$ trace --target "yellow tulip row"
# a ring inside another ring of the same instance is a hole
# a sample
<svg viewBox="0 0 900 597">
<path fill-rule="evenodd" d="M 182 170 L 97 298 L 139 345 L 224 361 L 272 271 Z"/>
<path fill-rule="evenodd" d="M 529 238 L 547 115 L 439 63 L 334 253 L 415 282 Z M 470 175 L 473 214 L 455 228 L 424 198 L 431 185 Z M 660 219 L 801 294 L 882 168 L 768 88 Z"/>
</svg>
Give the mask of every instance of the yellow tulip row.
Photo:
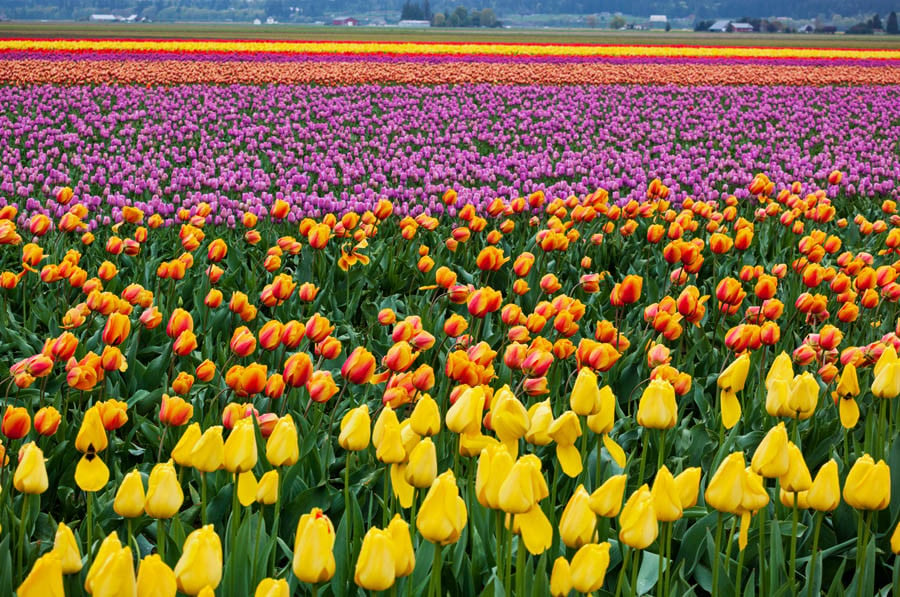
<svg viewBox="0 0 900 597">
<path fill-rule="evenodd" d="M 379 54 L 464 55 L 530 56 L 687 57 L 754 58 L 758 57 L 783 58 L 900 59 L 900 50 L 812 48 L 699 46 L 633 45 L 508 44 L 460 43 L 366 42 L 264 41 L 190 40 L 125 40 L 91 39 L 52 40 L 38 39 L 0 39 L 0 50 L 31 51 L 121 51 L 125 52 L 236 53 L 256 52 L 312 54 Z"/>
</svg>

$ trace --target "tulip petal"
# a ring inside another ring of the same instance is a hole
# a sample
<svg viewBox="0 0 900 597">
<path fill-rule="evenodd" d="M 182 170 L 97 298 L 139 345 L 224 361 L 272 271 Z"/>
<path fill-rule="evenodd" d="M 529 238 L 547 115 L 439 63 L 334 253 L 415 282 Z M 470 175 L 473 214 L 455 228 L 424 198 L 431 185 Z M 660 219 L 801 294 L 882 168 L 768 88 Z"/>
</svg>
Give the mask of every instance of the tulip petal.
<svg viewBox="0 0 900 597">
<path fill-rule="evenodd" d="M 751 514 L 748 512 L 741 513 L 739 540 L 739 548 L 741 552 L 746 548 L 748 541 L 748 533 L 751 520 Z"/>
<path fill-rule="evenodd" d="M 563 446 L 557 445 L 556 450 L 557 457 L 562 467 L 564 473 L 568 476 L 574 478 L 578 476 L 583 471 L 583 465 L 580 453 L 576 447 L 572 445 Z"/>
<path fill-rule="evenodd" d="M 76 468 L 75 475 L 76 484 L 84 491 L 91 492 L 95 492 L 105 487 L 109 479 L 109 469 L 97 455 L 92 453 L 87 453 L 81 458 Z"/>
<path fill-rule="evenodd" d="M 607 434 L 603 434 L 602 439 L 603 439 L 603 443 L 612 459 L 620 468 L 624 469 L 626 462 L 626 455 L 623 449 Z"/>
<path fill-rule="evenodd" d="M 552 526 L 540 507 L 535 506 L 528 513 L 517 515 L 515 521 L 518 527 L 521 536 L 529 553 L 536 556 L 542 554 L 552 546 L 553 532 Z"/>
<path fill-rule="evenodd" d="M 255 502 L 258 484 L 252 470 L 247 471 L 239 474 L 237 484 L 238 498 L 242 506 L 247 507 Z"/>
<path fill-rule="evenodd" d="M 721 396 L 722 423 L 726 429 L 731 429 L 740 420 L 741 412 L 741 405 L 737 398 L 736 393 L 730 390 L 722 390 Z"/>
<path fill-rule="evenodd" d="M 391 477 L 391 482 L 393 493 L 399 500 L 401 505 L 404 509 L 411 507 L 413 499 L 415 488 L 406 481 L 404 471 L 406 465 L 393 464 L 390 471 Z"/>
<path fill-rule="evenodd" d="M 860 413 L 858 405 L 855 399 L 851 398 L 841 398 L 839 401 L 839 415 L 842 426 L 846 429 L 851 429 L 856 426 L 859 419 Z"/>
</svg>

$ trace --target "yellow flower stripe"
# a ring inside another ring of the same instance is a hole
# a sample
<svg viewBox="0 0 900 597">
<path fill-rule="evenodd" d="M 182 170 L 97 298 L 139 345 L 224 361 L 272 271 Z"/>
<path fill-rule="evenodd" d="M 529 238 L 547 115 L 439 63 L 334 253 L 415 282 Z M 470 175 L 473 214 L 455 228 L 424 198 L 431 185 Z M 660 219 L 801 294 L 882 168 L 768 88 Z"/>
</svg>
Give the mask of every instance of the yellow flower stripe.
<svg viewBox="0 0 900 597">
<path fill-rule="evenodd" d="M 0 40 L 0 50 L 41 51 L 145 51 L 190 53 L 219 52 L 235 53 L 254 52 L 326 54 L 365 54 L 370 53 L 393 54 L 423 54 L 434 55 L 451 54 L 557 56 L 624 56 L 647 57 L 799 58 L 885 59 L 900 59 L 900 50 L 761 47 L 669 46 L 661 45 L 576 45 L 554 44 L 419 43 L 349 42 L 314 42 L 163 40 L 47 40 L 37 39 L 11 40 Z"/>
</svg>

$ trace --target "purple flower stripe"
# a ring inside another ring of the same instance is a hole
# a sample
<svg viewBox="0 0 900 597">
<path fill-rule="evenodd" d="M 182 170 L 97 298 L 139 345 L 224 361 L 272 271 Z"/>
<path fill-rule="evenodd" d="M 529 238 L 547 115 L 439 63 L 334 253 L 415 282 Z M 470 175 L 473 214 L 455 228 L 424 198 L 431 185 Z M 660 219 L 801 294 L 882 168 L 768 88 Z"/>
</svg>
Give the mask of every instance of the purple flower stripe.
<svg viewBox="0 0 900 597">
<path fill-rule="evenodd" d="M 72 185 L 77 200 L 88 207 L 90 227 L 121 220 L 121 208 L 132 204 L 173 224 L 179 208 L 195 209 L 201 201 L 212 205 L 216 224 L 236 225 L 245 210 L 260 214 L 278 198 L 291 203 L 290 221 L 331 212 L 370 210 L 381 196 L 393 200 L 397 214 L 444 213 L 440 197 L 449 186 L 458 189 L 461 201 L 483 209 L 496 197 L 513 198 L 543 188 L 549 197 L 587 194 L 602 186 L 619 203 L 644 196 L 649 182 L 659 176 L 674 198 L 720 199 L 731 193 L 745 199 L 746 187 L 757 173 L 766 172 L 781 190 L 795 180 L 804 182 L 803 194 L 821 188 L 836 200 L 899 198 L 895 181 L 900 180 L 900 87 L 729 87 L 625 86 L 581 87 L 464 85 L 427 87 L 367 85 L 332 87 L 298 85 L 244 86 L 185 85 L 172 87 L 35 85 L 0 87 L 0 203 L 18 205 L 22 224 L 35 212 L 59 217 L 68 209 L 51 199 L 55 186 Z M 845 174 L 839 186 L 827 185 L 827 175 L 836 168 Z"/>
</svg>

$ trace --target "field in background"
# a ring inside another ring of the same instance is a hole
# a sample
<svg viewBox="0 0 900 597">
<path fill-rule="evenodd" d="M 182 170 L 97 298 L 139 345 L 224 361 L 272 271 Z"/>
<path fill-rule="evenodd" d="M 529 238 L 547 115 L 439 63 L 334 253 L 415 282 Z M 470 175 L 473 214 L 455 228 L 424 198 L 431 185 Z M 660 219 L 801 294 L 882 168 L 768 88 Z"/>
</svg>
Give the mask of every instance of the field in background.
<svg viewBox="0 0 900 597">
<path fill-rule="evenodd" d="M 878 48 L 900 48 L 900 37 L 836 35 L 718 34 L 710 33 L 646 31 L 620 31 L 577 29 L 511 29 L 491 30 L 369 28 L 278 25 L 270 26 L 257 26 L 246 24 L 161 24 L 29 23 L 0 23 L 0 37 L 77 38 L 135 38 L 158 39 L 172 38 L 227 39 L 386 41 L 447 41 L 526 43 L 558 43 L 686 45 L 809 47 Z"/>
</svg>

